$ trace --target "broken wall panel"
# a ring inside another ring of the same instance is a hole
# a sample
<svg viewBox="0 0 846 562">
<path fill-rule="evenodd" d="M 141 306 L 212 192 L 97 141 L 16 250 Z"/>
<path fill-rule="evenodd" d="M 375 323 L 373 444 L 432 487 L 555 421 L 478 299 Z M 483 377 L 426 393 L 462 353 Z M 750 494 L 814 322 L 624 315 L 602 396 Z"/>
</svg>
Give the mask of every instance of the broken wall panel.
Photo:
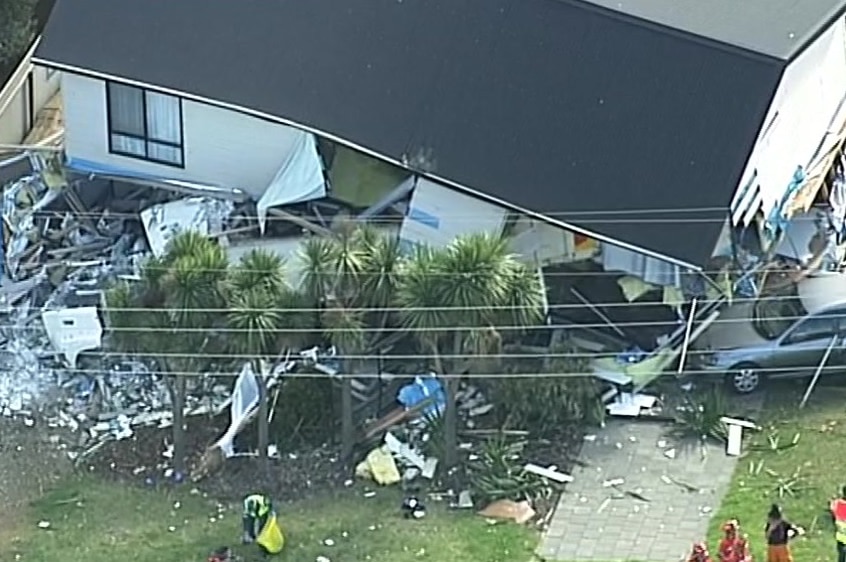
<svg viewBox="0 0 846 562">
<path fill-rule="evenodd" d="M 443 186 L 425 178 L 419 178 L 400 231 L 400 242 L 405 249 L 420 245 L 435 247 L 444 247 L 460 236 L 480 233 L 501 234 L 506 220 L 507 211 L 503 208 Z"/>
</svg>

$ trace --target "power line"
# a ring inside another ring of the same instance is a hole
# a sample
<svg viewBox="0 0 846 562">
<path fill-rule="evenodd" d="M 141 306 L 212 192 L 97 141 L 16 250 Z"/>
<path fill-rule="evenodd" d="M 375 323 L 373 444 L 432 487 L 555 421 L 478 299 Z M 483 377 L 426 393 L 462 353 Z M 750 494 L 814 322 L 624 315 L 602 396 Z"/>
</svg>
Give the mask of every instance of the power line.
<svg viewBox="0 0 846 562">
<path fill-rule="evenodd" d="M 302 328 L 298 327 L 267 330 L 266 333 L 291 334 L 315 334 L 348 333 L 353 331 L 357 333 L 389 333 L 397 331 L 408 333 L 446 333 L 494 329 L 499 332 L 524 332 L 556 329 L 569 330 L 609 328 L 607 323 L 599 322 L 595 323 L 581 323 L 548 325 L 544 324 L 530 325 L 483 325 L 463 326 L 457 325 L 427 328 L 399 326 L 395 328 L 361 327 L 356 329 L 327 327 Z M 170 326 L 111 326 L 105 330 L 109 332 L 146 333 L 213 333 L 224 334 L 254 333 L 258 331 L 245 328 L 233 328 L 225 326 L 211 325 L 190 327 Z M 614 322 L 613 325 L 620 328 L 631 328 L 681 326 L 685 323 L 669 321 L 644 321 Z M 749 319 L 717 318 L 711 325 L 753 324 Z M 0 325 L 0 330 L 17 331 L 30 331 L 32 327 L 13 324 Z M 778 316 L 777 321 L 793 321 L 805 318 L 805 316 Z M 846 313 L 824 317 L 832 320 L 846 318 Z"/>
<path fill-rule="evenodd" d="M 630 221 L 639 222 L 725 222 L 729 217 L 730 209 L 713 207 L 689 207 L 685 208 L 661 208 L 571 211 L 554 211 L 544 212 L 543 216 L 552 218 L 559 217 L 582 217 L 601 216 L 600 222 L 613 222 L 619 220 L 625 223 Z M 104 210 L 95 211 L 89 210 L 73 211 L 74 216 L 85 218 L 102 218 L 105 214 L 105 219 L 122 218 L 139 219 L 142 211 L 162 205 L 166 205 L 170 202 L 153 203 L 148 207 L 137 212 Z M 484 223 L 493 224 L 497 222 L 490 219 L 490 214 L 481 212 L 448 212 L 439 212 L 438 218 L 445 220 L 470 220 L 482 217 Z M 706 213 L 723 213 L 723 216 L 689 218 L 661 217 L 652 216 L 642 219 L 614 219 L 615 216 L 625 217 L 645 215 L 705 214 Z M 257 213 L 233 213 L 233 218 L 272 221 L 286 221 L 285 217 L 276 216 L 272 214 L 261 217 Z M 403 221 L 408 217 L 391 215 L 373 217 L 371 222 L 375 225 Z M 43 209 L 31 213 L 34 216 L 62 216 L 66 212 Z M 503 208 L 504 212 L 526 218 L 534 222 L 545 223 L 541 219 Z M 351 221 L 356 221 L 356 215 L 341 215 Z M 207 199 L 215 199 L 214 197 L 186 196 L 184 199 L 201 197 Z M 298 218 L 305 218 L 297 214 Z"/>
<path fill-rule="evenodd" d="M 543 278 L 594 277 L 612 276 L 619 277 L 635 277 L 635 275 L 624 271 L 542 271 Z M 357 277 L 364 281 L 370 278 L 378 276 L 381 271 L 365 269 L 359 272 L 341 271 L 336 272 L 330 271 L 320 274 L 327 279 L 351 277 Z M 246 273 L 266 273 L 265 269 L 242 268 L 241 261 L 231 263 L 227 267 L 209 268 L 196 267 L 191 270 L 202 273 L 215 272 L 227 272 L 242 271 Z M 467 277 L 474 274 L 463 272 L 429 271 L 424 274 L 428 277 L 444 277 L 448 278 Z M 294 257 L 304 261 L 304 257 L 300 251 L 295 252 L 295 256 L 284 256 L 271 249 L 256 248 L 262 251 L 278 255 L 283 261 L 283 273 L 289 273 L 286 267 L 292 264 L 287 258 Z M 713 270 L 701 270 L 681 272 L 685 275 L 696 278 L 702 275 L 722 275 L 728 273 L 724 268 Z M 784 267 L 767 267 L 765 271 L 774 274 L 782 274 L 797 273 L 801 268 L 794 266 L 785 265 Z M 383 277 L 401 278 L 409 274 L 400 267 Z M 308 271 L 307 264 L 301 264 L 299 275 L 318 275 Z M 528 267 L 533 271 L 535 264 L 524 262 L 515 256 L 515 260 Z M 74 260 L 63 260 L 55 265 L 73 265 Z M 414 258 L 410 256 L 400 258 L 405 263 Z M 591 257 L 582 262 L 595 263 Z M 664 287 L 654 283 L 646 283 L 653 286 Z M 566 261 L 558 265 L 567 265 Z M 76 260 L 80 261 L 96 261 L 94 260 Z M 554 265 L 541 267 L 557 267 Z"/>
<path fill-rule="evenodd" d="M 270 310 L 281 313 L 322 313 L 338 308 L 350 313 L 397 313 L 423 311 L 430 312 L 513 311 L 539 309 L 533 305 L 452 306 L 412 307 L 396 306 L 374 307 L 370 306 L 362 307 L 334 307 L 330 305 L 325 307 L 301 307 L 255 308 L 231 306 L 215 307 L 192 307 L 188 308 L 168 307 L 118 307 L 106 306 L 106 311 L 139 313 L 148 312 L 195 312 L 225 314 L 236 312 L 254 312 Z M 588 309 L 592 306 L 599 309 L 650 307 L 662 306 L 667 307 L 674 306 L 660 301 L 637 301 L 629 302 L 610 301 L 606 302 L 590 302 L 590 306 L 580 303 L 549 304 L 549 309 L 553 312 L 560 310 L 577 309 L 581 310 Z M 798 295 L 771 295 L 769 296 L 734 298 L 729 306 L 733 307 L 758 303 L 769 303 L 787 301 L 802 301 Z M 699 299 L 700 306 L 707 306 L 715 301 Z M 844 276 L 844 285 L 846 285 L 846 276 Z M 836 300 L 833 304 L 839 304 Z"/>
<path fill-rule="evenodd" d="M 626 353 L 618 351 L 611 352 L 569 351 L 568 352 L 518 353 L 486 353 L 478 354 L 468 353 L 452 354 L 448 353 L 436 355 L 432 353 L 393 354 L 387 353 L 355 354 L 340 353 L 326 357 L 326 362 L 349 360 L 361 361 L 378 359 L 386 361 L 428 361 L 437 358 L 444 360 L 500 360 L 505 359 L 526 360 L 571 359 L 592 360 L 608 358 L 615 358 Z M 225 353 L 169 352 L 163 353 L 155 352 L 155 357 L 166 358 L 189 359 L 199 358 L 206 359 L 225 359 L 250 361 L 256 358 L 256 354 L 232 353 Z M 130 353 L 119 351 L 105 351 L 101 352 L 87 352 L 88 355 L 100 357 L 125 357 L 129 355 L 152 355 L 141 353 Z M 718 350 L 696 349 L 691 347 L 686 354 L 687 358 L 702 356 L 711 356 Z M 289 359 L 294 361 L 301 354 L 291 352 Z M 822 345 L 819 351 L 824 351 L 826 345 Z M 276 358 L 281 359 L 284 354 L 280 353 Z M 628 363 L 620 363 L 622 368 Z"/>
<path fill-rule="evenodd" d="M 595 377 L 600 383 L 604 380 L 591 373 L 470 373 L 468 374 L 446 374 L 436 375 L 440 379 L 487 379 L 558 378 L 576 378 Z M 340 373 L 336 375 L 329 375 L 322 373 L 310 373 L 293 372 L 282 375 L 283 378 L 306 379 L 324 379 L 343 378 L 366 379 L 385 379 L 387 374 L 396 377 L 406 377 L 410 378 L 414 375 L 396 374 L 392 373 L 348 374 Z M 637 378 L 664 377 L 685 378 L 700 376 L 708 378 L 722 375 L 719 371 L 701 369 L 697 370 L 685 371 L 680 375 L 665 371 L 639 372 Z M 152 376 L 168 376 L 237 378 L 240 373 L 205 373 L 189 371 L 163 370 L 148 373 Z M 814 364 L 803 367 L 780 367 L 760 370 L 770 375 L 791 374 L 805 368 L 811 369 L 818 366 Z M 104 369 L 73 369 L 73 373 L 94 375 L 117 374 L 131 374 L 124 372 L 120 372 Z M 836 366 L 825 366 L 821 372 L 840 372 L 843 368 Z"/>
</svg>

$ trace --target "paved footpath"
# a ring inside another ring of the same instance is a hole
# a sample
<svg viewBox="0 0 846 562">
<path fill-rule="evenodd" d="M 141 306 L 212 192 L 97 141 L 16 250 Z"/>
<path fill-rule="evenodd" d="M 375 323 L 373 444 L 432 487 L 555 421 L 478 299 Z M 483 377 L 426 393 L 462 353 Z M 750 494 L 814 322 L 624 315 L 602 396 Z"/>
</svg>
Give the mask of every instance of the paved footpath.
<svg viewBox="0 0 846 562">
<path fill-rule="evenodd" d="M 647 421 L 613 419 L 584 443 L 580 459 L 588 465 L 574 470 L 574 482 L 568 484 L 537 553 L 543 561 L 628 561 L 675 562 L 684 559 L 692 543 L 705 537 L 710 517 L 717 508 L 728 487 L 737 459 L 725 455 L 724 447 L 715 445 L 681 447 L 665 434 L 670 424 Z M 623 479 L 623 484 L 615 486 L 608 481 Z"/>
</svg>

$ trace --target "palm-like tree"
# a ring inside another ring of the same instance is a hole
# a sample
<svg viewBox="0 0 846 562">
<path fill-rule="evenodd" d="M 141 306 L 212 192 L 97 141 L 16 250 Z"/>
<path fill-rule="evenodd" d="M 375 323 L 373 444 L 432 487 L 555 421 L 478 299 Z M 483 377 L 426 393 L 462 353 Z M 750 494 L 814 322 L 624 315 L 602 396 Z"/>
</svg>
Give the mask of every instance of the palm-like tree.
<svg viewBox="0 0 846 562">
<path fill-rule="evenodd" d="M 459 375 L 475 365 L 468 358 L 479 355 L 488 360 L 500 346 L 503 331 L 536 323 L 542 316 L 543 290 L 539 280 L 508 252 L 506 241 L 484 233 L 460 238 L 442 250 L 419 249 L 403 268 L 397 294 L 403 325 L 415 334 L 422 347 L 431 353 L 436 371 L 449 377 L 445 385 L 447 400 L 444 423 L 446 466 L 453 466 L 457 459 L 457 416 L 455 401 Z"/>
<path fill-rule="evenodd" d="M 343 222 L 337 227 L 335 238 L 313 238 L 305 241 L 301 254 L 304 265 L 304 286 L 313 303 L 325 309 L 320 321 L 332 342 L 346 356 L 358 356 L 371 347 L 379 331 L 365 333 L 364 326 L 385 327 L 388 321 L 386 309 L 392 302 L 397 282 L 398 244 L 369 227 L 363 227 L 350 222 Z M 345 372 L 341 380 L 342 424 L 342 455 L 347 459 L 351 454 L 354 440 L 352 390 L 351 374 L 355 371 L 356 361 L 346 360 L 344 364 Z"/>
<path fill-rule="evenodd" d="M 264 360 L 277 356 L 286 347 L 294 347 L 310 326 L 310 316 L 303 313 L 309 301 L 288 286 L 285 277 L 284 262 L 278 255 L 260 250 L 253 250 L 243 257 L 238 265 L 231 270 L 227 285 L 227 298 L 229 311 L 227 315 L 228 332 L 227 345 L 234 353 L 250 358 L 259 383 L 260 395 L 258 418 L 258 437 L 259 455 L 266 467 L 269 431 L 268 392 L 263 364 Z"/>
<path fill-rule="evenodd" d="M 165 376 L 171 397 L 173 417 L 174 469 L 185 473 L 185 427 L 184 412 L 188 375 L 201 371 L 207 361 L 203 353 L 212 345 L 224 302 L 222 288 L 228 264 L 225 252 L 217 243 L 195 232 L 185 232 L 177 235 L 171 242 L 165 255 L 160 258 L 150 258 L 142 268 L 140 283 L 119 283 L 107 293 L 107 309 L 112 339 L 115 346 L 125 352 L 154 359 Z"/>
</svg>

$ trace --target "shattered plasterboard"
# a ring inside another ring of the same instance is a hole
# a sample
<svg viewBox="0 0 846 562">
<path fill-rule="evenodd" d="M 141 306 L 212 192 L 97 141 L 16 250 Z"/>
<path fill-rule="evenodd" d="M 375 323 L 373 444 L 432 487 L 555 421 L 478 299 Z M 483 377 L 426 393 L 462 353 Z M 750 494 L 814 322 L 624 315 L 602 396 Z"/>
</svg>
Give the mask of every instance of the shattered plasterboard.
<svg viewBox="0 0 846 562">
<path fill-rule="evenodd" d="M 157 257 L 164 254 L 171 239 L 179 232 L 192 230 L 205 235 L 218 233 L 222 231 L 224 222 L 234 208 L 232 202 L 219 200 L 203 197 L 193 197 L 155 205 L 141 212 L 141 219 L 152 253 Z"/>
<path fill-rule="evenodd" d="M 63 355 L 71 367 L 75 367 L 77 359 L 80 353 L 97 349 L 101 346 L 103 330 L 96 307 L 80 307 L 78 308 L 70 308 L 42 312 L 42 320 L 49 339 L 54 348 Z"/>
</svg>

